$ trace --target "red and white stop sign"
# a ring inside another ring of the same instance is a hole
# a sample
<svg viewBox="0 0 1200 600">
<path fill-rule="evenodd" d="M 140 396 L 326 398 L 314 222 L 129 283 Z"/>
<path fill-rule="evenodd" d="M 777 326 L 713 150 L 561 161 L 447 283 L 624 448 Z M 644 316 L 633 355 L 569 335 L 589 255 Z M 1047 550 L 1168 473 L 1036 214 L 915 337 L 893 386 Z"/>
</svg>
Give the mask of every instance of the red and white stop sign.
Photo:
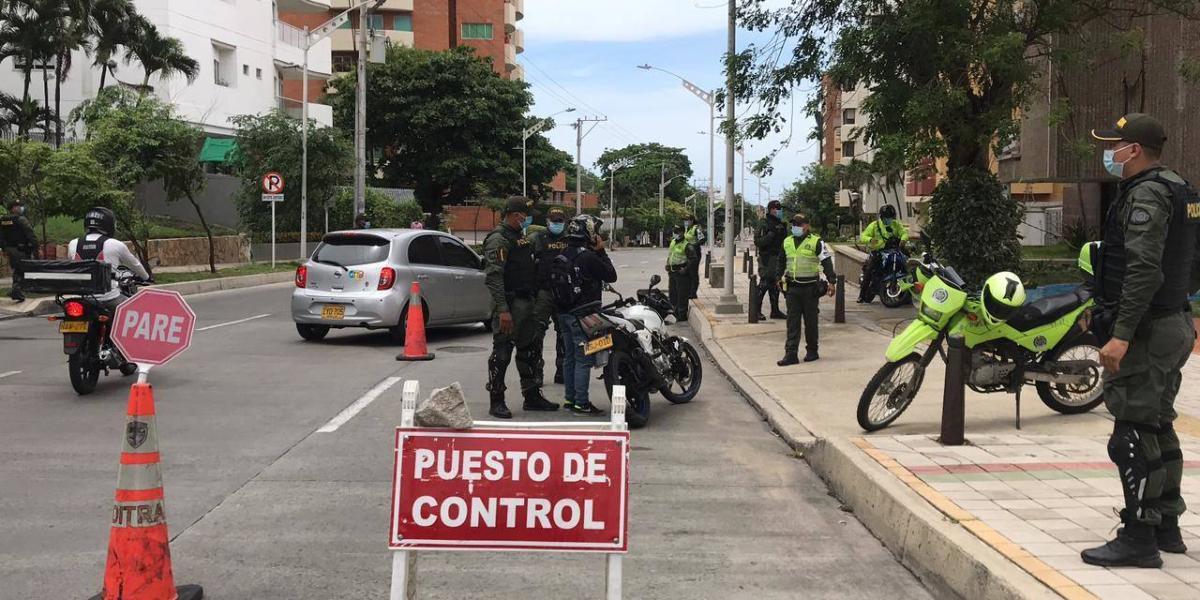
<svg viewBox="0 0 1200 600">
<path fill-rule="evenodd" d="M 189 348 L 196 319 L 195 314 L 178 292 L 154 289 L 144 289 L 119 306 L 114 317 L 111 336 L 113 342 L 128 361 L 144 365 L 162 365 Z"/>
</svg>

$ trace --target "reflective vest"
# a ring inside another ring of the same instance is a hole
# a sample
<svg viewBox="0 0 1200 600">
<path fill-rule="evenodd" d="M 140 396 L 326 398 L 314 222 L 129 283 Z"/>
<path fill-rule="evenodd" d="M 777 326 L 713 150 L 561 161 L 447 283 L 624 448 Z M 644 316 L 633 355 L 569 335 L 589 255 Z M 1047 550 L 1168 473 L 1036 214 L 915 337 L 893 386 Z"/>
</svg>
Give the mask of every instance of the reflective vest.
<svg viewBox="0 0 1200 600">
<path fill-rule="evenodd" d="M 797 245 L 795 236 L 788 236 L 782 245 L 786 256 L 786 275 L 792 279 L 814 279 L 818 277 L 821 267 L 819 253 L 821 241 L 818 235 L 809 233 Z"/>
<path fill-rule="evenodd" d="M 681 239 L 677 240 L 673 239 L 670 244 L 667 265 L 670 267 L 677 267 L 685 265 L 688 259 L 686 253 L 688 242 Z"/>
<path fill-rule="evenodd" d="M 684 235 L 684 241 L 690 243 L 695 243 L 698 241 L 703 241 L 704 237 L 700 232 L 699 224 L 694 224 L 689 228 L 687 229 Z"/>
</svg>

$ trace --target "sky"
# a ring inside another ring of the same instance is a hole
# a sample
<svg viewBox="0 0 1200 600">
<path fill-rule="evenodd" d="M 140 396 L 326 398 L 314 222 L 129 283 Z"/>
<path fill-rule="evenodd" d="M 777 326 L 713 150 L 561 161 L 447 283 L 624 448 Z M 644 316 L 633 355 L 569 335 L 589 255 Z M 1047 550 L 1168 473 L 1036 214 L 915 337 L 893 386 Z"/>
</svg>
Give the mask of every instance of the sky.
<svg viewBox="0 0 1200 600">
<path fill-rule="evenodd" d="M 594 168 L 595 161 L 605 149 L 652 142 L 683 148 L 691 160 L 695 177 L 707 179 L 709 171 L 709 140 L 708 107 L 669 74 L 635 68 L 647 63 L 675 73 L 708 90 L 724 85 L 721 61 L 727 42 L 727 11 L 722 0 L 525 0 L 525 18 L 517 24 L 525 31 L 525 52 L 517 56 L 536 100 L 531 114 L 544 117 L 575 106 L 576 112 L 556 116 L 558 127 L 547 133 L 554 146 L 576 155 L 575 130 L 568 125 L 578 117 L 608 117 L 583 140 L 582 165 Z M 746 167 L 783 143 L 794 123 L 792 139 L 773 162 L 774 173 L 762 179 L 762 204 L 796 180 L 803 167 L 817 160 L 818 146 L 807 138 L 813 122 L 800 114 L 805 101 L 803 95 L 795 100 L 796 117 L 779 136 L 747 144 Z M 716 178 L 721 189 L 725 179 L 725 140 L 716 137 Z M 760 193 L 754 176 L 746 174 L 747 200 L 757 204 Z M 738 48 L 766 36 L 738 30 Z M 735 166 L 739 192 L 741 184 L 740 157 Z M 739 102 L 739 114 L 746 108 Z M 723 105 L 716 114 L 724 115 Z"/>
</svg>

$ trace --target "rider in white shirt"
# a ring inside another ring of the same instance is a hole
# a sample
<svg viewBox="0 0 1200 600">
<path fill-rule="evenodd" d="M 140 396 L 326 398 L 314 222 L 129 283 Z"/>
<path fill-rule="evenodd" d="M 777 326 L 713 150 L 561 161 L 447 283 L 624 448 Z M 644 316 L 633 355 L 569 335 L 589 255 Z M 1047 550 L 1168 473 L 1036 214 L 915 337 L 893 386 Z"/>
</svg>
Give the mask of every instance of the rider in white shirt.
<svg viewBox="0 0 1200 600">
<path fill-rule="evenodd" d="M 111 237 L 115 232 L 115 215 L 109 208 L 97 207 L 89 210 L 85 216 L 84 221 L 86 232 L 84 236 L 71 241 L 69 245 L 68 253 L 72 260 L 96 260 L 108 263 L 114 271 L 111 290 L 107 293 L 94 297 L 112 310 L 127 299 L 121 292 L 115 276 L 116 268 L 125 267 L 138 277 L 144 280 L 150 279 L 150 275 L 140 262 L 124 243 Z"/>
</svg>

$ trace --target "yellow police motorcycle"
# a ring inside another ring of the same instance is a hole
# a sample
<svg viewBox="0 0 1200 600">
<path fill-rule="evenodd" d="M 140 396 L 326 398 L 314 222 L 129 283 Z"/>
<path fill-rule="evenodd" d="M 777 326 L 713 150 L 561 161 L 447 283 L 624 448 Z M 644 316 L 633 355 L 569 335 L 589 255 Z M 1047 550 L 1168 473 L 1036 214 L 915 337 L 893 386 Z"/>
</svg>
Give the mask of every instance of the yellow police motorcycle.
<svg viewBox="0 0 1200 600">
<path fill-rule="evenodd" d="M 938 354 L 945 360 L 948 339 L 961 337 L 970 354 L 967 385 L 977 393 L 1018 393 L 1023 385 L 1034 384 L 1043 403 L 1058 413 L 1075 414 L 1090 411 L 1102 402 L 1102 368 L 1099 362 L 1099 341 L 1086 327 L 1093 301 L 1090 286 L 1085 283 L 1074 290 L 1027 303 L 1024 286 L 1016 275 L 1005 271 L 990 276 L 979 293 L 968 292 L 965 283 L 955 270 L 926 253 L 914 269 L 913 293 L 919 297 L 917 318 L 895 337 L 886 350 L 887 361 L 869 381 L 858 403 L 857 420 L 865 431 L 875 431 L 888 426 L 909 407 L 921 387 L 927 368 Z M 1092 276 L 1090 244 L 1081 251 L 1079 265 L 1085 273 Z"/>
</svg>

